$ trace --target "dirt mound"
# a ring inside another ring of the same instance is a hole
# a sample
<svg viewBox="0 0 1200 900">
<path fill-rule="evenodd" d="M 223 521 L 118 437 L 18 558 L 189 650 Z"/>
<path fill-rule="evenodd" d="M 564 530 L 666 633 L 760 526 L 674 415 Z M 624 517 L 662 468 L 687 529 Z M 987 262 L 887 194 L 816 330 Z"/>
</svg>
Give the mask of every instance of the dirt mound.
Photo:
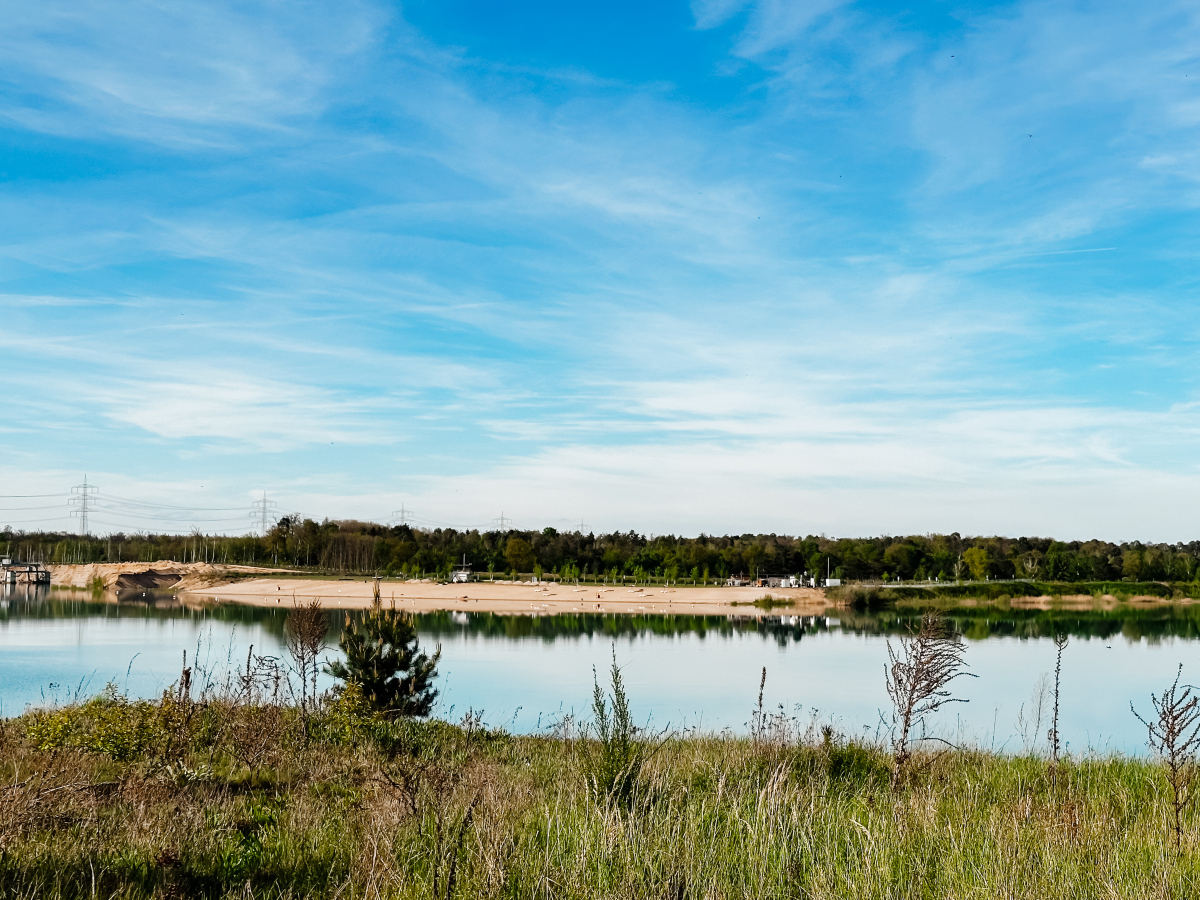
<svg viewBox="0 0 1200 900">
<path fill-rule="evenodd" d="M 67 587 L 94 589 L 98 582 L 104 590 L 132 590 L 171 589 L 179 591 L 198 590 L 225 584 L 240 577 L 257 574 L 283 573 L 284 569 L 205 563 L 182 563 L 166 560 L 153 562 L 103 563 L 49 565 L 52 584 Z"/>
<path fill-rule="evenodd" d="M 140 589 L 141 590 L 159 590 L 169 588 L 175 585 L 182 579 L 183 575 L 149 570 L 142 573 L 125 573 L 117 575 L 110 585 L 106 583 L 106 587 L 110 587 L 120 591 Z"/>
</svg>

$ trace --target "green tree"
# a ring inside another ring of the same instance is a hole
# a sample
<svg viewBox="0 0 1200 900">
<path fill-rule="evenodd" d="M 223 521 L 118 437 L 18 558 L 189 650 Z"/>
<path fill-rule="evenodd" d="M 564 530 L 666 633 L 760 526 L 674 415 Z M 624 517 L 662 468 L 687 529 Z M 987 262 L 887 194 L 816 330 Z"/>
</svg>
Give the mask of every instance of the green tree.
<svg viewBox="0 0 1200 900">
<path fill-rule="evenodd" d="M 326 666 L 327 673 L 359 687 L 365 700 L 375 709 L 390 715 L 426 717 L 430 714 L 437 692 L 432 686 L 441 652 L 440 644 L 431 659 L 420 651 L 416 631 L 408 617 L 394 608 L 385 611 L 380 604 L 376 586 L 376 598 L 371 611 L 360 621 L 352 624 L 348 614 L 339 644 L 346 656 L 345 662 L 337 660 Z"/>
<path fill-rule="evenodd" d="M 1143 555 L 1141 551 L 1135 548 L 1125 551 L 1123 555 L 1122 568 L 1123 575 L 1131 581 L 1138 581 L 1142 579 L 1143 565 Z"/>
<path fill-rule="evenodd" d="M 987 577 L 989 560 L 987 552 L 984 548 L 978 547 L 971 547 L 963 553 L 963 559 L 966 563 L 972 575 L 975 580 L 983 580 Z"/>
<path fill-rule="evenodd" d="M 536 558 L 532 547 L 528 541 L 518 537 L 510 537 L 506 544 L 505 557 L 512 569 L 518 573 L 530 571 Z"/>
<path fill-rule="evenodd" d="M 746 574 L 753 577 L 758 575 L 765 553 L 764 549 L 756 544 L 746 548 L 743 552 L 743 556 L 747 570 Z"/>
<path fill-rule="evenodd" d="M 887 548 L 883 555 L 885 564 L 893 571 L 897 572 L 897 577 L 901 579 L 912 578 L 920 563 L 922 552 L 919 547 L 905 543 L 894 543 Z"/>
</svg>

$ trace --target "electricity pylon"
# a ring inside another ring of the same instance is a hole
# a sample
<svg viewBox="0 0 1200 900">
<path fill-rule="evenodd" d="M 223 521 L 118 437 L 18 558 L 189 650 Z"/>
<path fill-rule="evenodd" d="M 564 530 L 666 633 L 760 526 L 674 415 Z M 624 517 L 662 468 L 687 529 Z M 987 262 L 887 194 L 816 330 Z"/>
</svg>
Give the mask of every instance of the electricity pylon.
<svg viewBox="0 0 1200 900">
<path fill-rule="evenodd" d="M 256 508 L 250 512 L 249 517 L 253 520 L 259 520 L 261 531 L 263 538 L 267 535 L 269 529 L 268 522 L 274 520 L 274 515 L 269 511 L 273 508 L 277 507 L 277 503 L 267 500 L 266 495 L 264 490 L 262 499 L 253 501 L 252 506 Z"/>
<path fill-rule="evenodd" d="M 90 500 L 90 495 L 98 491 L 98 487 L 87 484 L 86 473 L 83 484 L 72 487 L 71 492 L 79 496 L 70 499 L 69 503 L 77 508 L 71 511 L 73 516 L 77 516 L 80 520 L 80 536 L 89 535 L 88 516 L 90 509 L 94 508 Z"/>
</svg>

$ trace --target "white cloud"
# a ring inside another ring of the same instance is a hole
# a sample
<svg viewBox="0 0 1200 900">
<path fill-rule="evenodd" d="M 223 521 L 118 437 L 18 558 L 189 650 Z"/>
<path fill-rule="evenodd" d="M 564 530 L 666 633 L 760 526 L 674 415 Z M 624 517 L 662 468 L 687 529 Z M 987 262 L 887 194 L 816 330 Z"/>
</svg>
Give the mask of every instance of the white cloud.
<svg viewBox="0 0 1200 900">
<path fill-rule="evenodd" d="M 209 144 L 228 142 L 222 128 L 279 129 L 293 116 L 317 113 L 326 101 L 323 92 L 343 61 L 369 45 L 382 19 L 372 8 L 353 2 L 332 6 L 304 3 L 276 6 L 271 16 L 254 16 L 251 10 L 215 2 L 86 1 L 10 7 L 0 42 L 10 84 L 46 98 L 44 103 L 6 103 L 0 114 L 26 129 L 78 136 L 98 129 L 155 142 Z"/>
<path fill-rule="evenodd" d="M 693 0 L 691 8 L 694 16 L 697 28 L 703 30 L 720 26 L 739 13 L 750 4 L 750 0 Z"/>
<path fill-rule="evenodd" d="M 736 49 L 738 55 L 748 58 L 755 58 L 795 43 L 806 35 L 811 27 L 822 17 L 846 5 L 846 0 L 757 0 Z"/>
<path fill-rule="evenodd" d="M 660 533 L 764 531 L 852 535 L 957 530 L 967 533 L 1049 534 L 1064 538 L 1176 540 L 1189 532 L 1189 509 L 1200 500 L 1200 471 L 1173 472 L 1130 462 L 1131 434 L 1147 431 L 1192 440 L 1200 429 L 1200 416 L 1176 413 L 1132 415 L 1121 410 L 1014 408 L 962 410 L 941 417 L 920 409 L 909 424 L 893 409 L 815 409 L 802 422 L 746 421 L 720 438 L 627 445 L 575 444 L 549 448 L 530 457 L 515 457 L 474 474 L 431 478 L 404 497 L 432 517 L 468 523 L 504 510 L 526 528 L 569 521 L 570 515 L 584 515 L 597 530 L 635 528 Z M 1176 500 L 1164 506 L 1163 490 Z"/>
<path fill-rule="evenodd" d="M 977 16 L 943 45 L 848 3 L 696 2 L 697 29 L 737 21 L 729 53 L 766 73 L 765 91 L 747 78 L 735 112 L 693 108 L 660 88 L 574 77 L 562 96 L 526 90 L 510 64 L 462 59 L 373 7 L 273 8 L 260 18 L 221 5 L 22 7 L 0 48 L 12 60 L 13 84 L 38 86 L 38 104 L 7 100 L 9 121 L 98 144 L 123 135 L 166 155 L 167 175 L 130 168 L 71 186 L 6 187 L 3 265 L 15 284 L 3 302 L 12 323 L 5 392 L 40 413 L 43 463 L 15 436 L 5 452 L 63 472 L 108 441 L 106 479 L 141 468 L 151 484 L 172 485 L 169 460 L 238 467 L 309 514 L 372 517 L 406 499 L 454 523 L 489 519 L 502 507 L 533 525 L 583 513 L 596 525 L 651 530 L 1054 530 L 1061 535 L 1151 521 L 1135 485 L 1191 499 L 1195 424 L 1189 375 L 1188 295 L 1123 284 L 1099 289 L 1025 275 L 1048 254 L 1115 243 L 1097 235 L 1143 210 L 1175 209 L 1193 200 L 1174 189 L 1194 168 L 1191 101 L 1183 87 L 1155 88 L 1187 55 L 1192 18 L 1162 52 L 1149 51 L 1169 20 L 1152 11 L 1131 16 L 1039 3 Z M 1122 376 L 1140 375 L 1163 394 L 1143 401 L 1104 394 Z M 1185 518 L 1172 512 L 1146 532 L 1178 536 Z M 1095 108 L 1115 109 L 1111 134 L 1087 127 Z M 1112 361 L 1094 348 L 1120 348 L 1112 382 L 1089 376 Z M 1017 140 L 1030 121 L 1041 144 Z M 241 498 L 232 474 L 219 490 Z"/>
</svg>

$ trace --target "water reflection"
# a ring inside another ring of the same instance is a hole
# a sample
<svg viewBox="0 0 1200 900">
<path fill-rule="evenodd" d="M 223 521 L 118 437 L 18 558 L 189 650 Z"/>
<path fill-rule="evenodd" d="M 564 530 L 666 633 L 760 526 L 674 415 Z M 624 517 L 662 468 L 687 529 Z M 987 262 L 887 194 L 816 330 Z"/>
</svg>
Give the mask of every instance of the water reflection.
<svg viewBox="0 0 1200 900">
<path fill-rule="evenodd" d="M 823 615 L 809 616 L 775 615 L 763 613 L 720 616 L 590 614 L 575 613 L 546 616 L 516 616 L 487 613 L 440 612 L 417 616 L 420 630 L 437 635 L 464 633 L 491 637 L 556 639 L 564 637 L 626 637 L 645 634 L 667 635 L 728 636 L 738 633 L 757 633 L 783 644 L 799 641 L 807 634 L 835 631 L 865 635 L 904 635 L 919 626 L 922 611 L 914 609 L 861 612 L 832 608 Z M 1120 635 L 1131 641 L 1171 638 L 1200 639 L 1200 606 L 1171 606 L 1079 611 L 1060 610 L 960 608 L 941 611 L 951 627 L 971 642 L 995 638 L 1048 639 L 1061 632 L 1079 638 L 1110 638 Z"/>
<path fill-rule="evenodd" d="M 848 732 L 875 730 L 888 703 L 883 684 L 887 639 L 916 625 L 919 609 L 833 610 L 818 616 L 769 615 L 750 608 L 730 616 L 634 615 L 578 613 L 540 616 L 448 611 L 415 616 L 423 644 L 442 644 L 440 715 L 457 716 L 469 708 L 485 710 L 489 721 L 523 731 L 537 731 L 552 717 L 587 709 L 594 667 L 603 675 L 615 648 L 639 716 L 676 727 L 744 730 L 763 666 L 768 669 L 766 704 L 802 718 L 815 714 Z M 1130 701 L 1146 706 L 1150 691 L 1160 692 L 1183 661 L 1186 681 L 1200 679 L 1195 640 L 1200 634 L 1200 606 L 1122 607 L 1107 611 L 957 608 L 944 613 L 969 644 L 967 659 L 976 678 L 960 681 L 964 703 L 937 724 L 949 736 L 1014 750 L 1044 734 L 1045 723 L 1021 736 L 1017 723 L 1040 676 L 1053 667 L 1052 634 L 1064 632 L 1074 637 L 1065 657 L 1063 697 L 1070 714 L 1062 729 L 1074 747 L 1142 752 L 1143 731 L 1129 713 Z M 110 680 L 134 696 L 153 696 L 177 679 L 185 650 L 191 663 L 215 672 L 243 663 L 252 644 L 256 653 L 284 658 L 283 632 L 287 609 L 186 603 L 164 591 L 120 597 L 10 585 L 0 598 L 0 713 L 13 714 L 29 705 L 95 694 Z M 334 652 L 344 613 L 329 612 L 329 643 Z"/>
<path fill-rule="evenodd" d="M 624 638 L 641 635 L 731 636 L 736 633 L 756 633 L 784 644 L 800 641 L 806 634 L 836 631 L 865 635 L 904 635 L 919 625 L 922 609 L 907 607 L 872 611 L 831 608 L 822 615 L 799 616 L 750 610 L 717 616 L 598 613 L 571 613 L 539 615 L 446 611 L 417 614 L 418 631 L 434 636 L 466 634 L 488 637 L 553 641 L 563 637 Z M 1152 606 L 1124 605 L 1108 610 L 1052 610 L 987 607 L 959 607 L 939 610 L 953 629 L 972 642 L 995 638 L 1048 639 L 1061 632 L 1073 637 L 1156 641 L 1166 638 L 1200 639 L 1200 604 Z M 18 619 L 133 618 L 145 617 L 253 624 L 282 640 L 286 609 L 186 601 L 168 591 L 141 591 L 123 597 L 26 585 L 4 585 L 0 603 L 0 622 Z M 330 637 L 336 637 L 346 612 L 329 611 Z M 354 619 L 363 613 L 349 612 Z"/>
</svg>

